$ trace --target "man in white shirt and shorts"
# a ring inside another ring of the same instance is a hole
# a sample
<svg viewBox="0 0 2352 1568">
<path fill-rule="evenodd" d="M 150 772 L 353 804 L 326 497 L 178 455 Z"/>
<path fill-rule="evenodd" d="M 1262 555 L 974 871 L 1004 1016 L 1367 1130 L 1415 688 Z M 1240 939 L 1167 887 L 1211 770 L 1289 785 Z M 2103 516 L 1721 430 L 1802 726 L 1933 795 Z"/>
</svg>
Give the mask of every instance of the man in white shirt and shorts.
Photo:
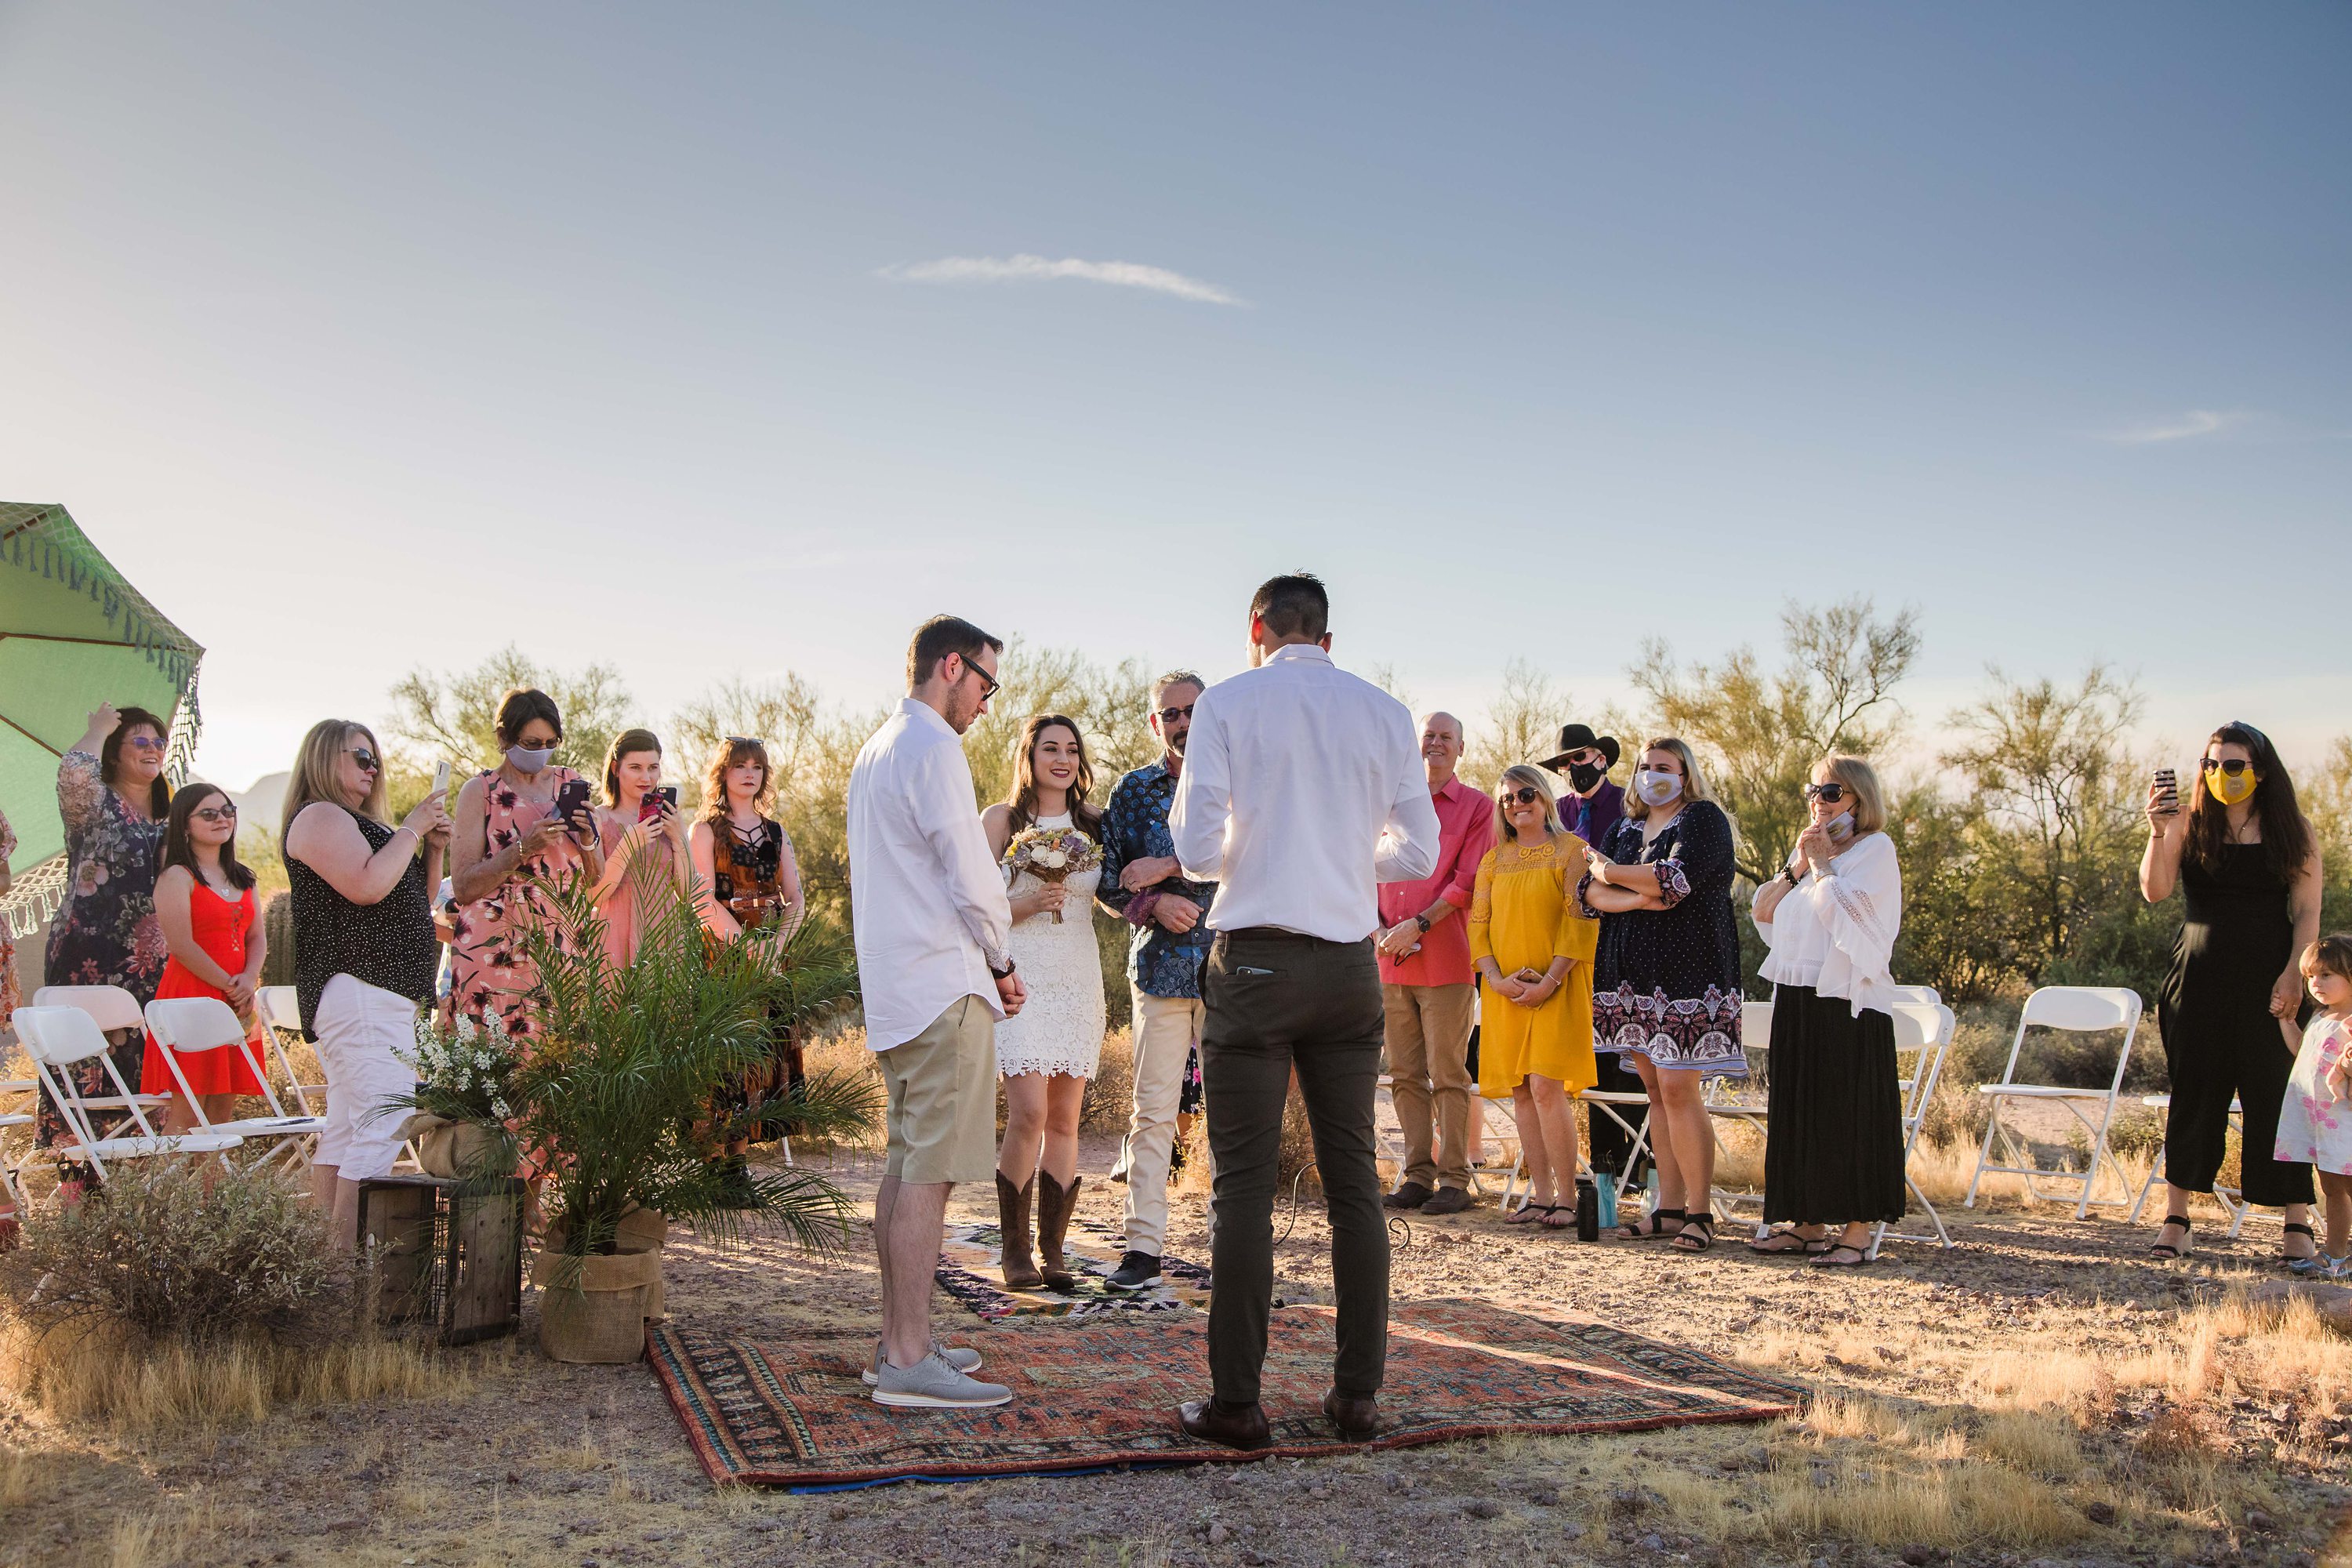
<svg viewBox="0 0 2352 1568">
<path fill-rule="evenodd" d="M 940 1346 L 929 1331 L 930 1297 L 950 1192 L 957 1182 L 990 1182 L 996 1166 L 994 1022 L 1019 1010 L 1026 994 L 1007 951 L 1012 920 L 1004 880 L 986 844 L 961 738 L 993 696 L 1002 642 L 968 622 L 942 615 L 918 628 L 908 652 L 908 695 L 861 749 L 848 784 L 847 821 L 854 931 L 868 1038 L 887 1088 L 887 1162 L 876 1201 L 875 1235 L 882 1278 L 884 1332 L 866 1378 L 877 1404 L 902 1407 L 968 1408 L 1009 1403 L 1010 1388 L 973 1379 L 982 1359 L 974 1350 Z"/>
</svg>

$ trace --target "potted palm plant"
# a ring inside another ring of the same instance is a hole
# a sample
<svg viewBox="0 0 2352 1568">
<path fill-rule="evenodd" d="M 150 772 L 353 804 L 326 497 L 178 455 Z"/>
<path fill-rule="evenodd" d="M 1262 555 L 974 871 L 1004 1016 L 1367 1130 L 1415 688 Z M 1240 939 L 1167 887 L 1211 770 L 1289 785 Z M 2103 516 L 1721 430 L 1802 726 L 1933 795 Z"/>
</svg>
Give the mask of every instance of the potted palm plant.
<svg viewBox="0 0 2352 1568">
<path fill-rule="evenodd" d="M 545 992 L 527 1046 L 509 1039 L 503 1119 L 422 1084 L 414 1107 L 482 1127 L 501 1141 L 503 1174 L 527 1152 L 542 1175 L 549 1238 L 533 1272 L 541 1289 L 541 1346 L 558 1361 L 628 1362 L 642 1354 L 645 1317 L 659 1310 L 661 1219 L 691 1224 L 700 1236 L 730 1246 L 763 1234 L 825 1253 L 846 1242 L 850 1212 L 845 1195 L 821 1173 L 804 1169 L 745 1173 L 715 1160 L 714 1152 L 755 1120 L 778 1117 L 778 1106 L 723 1110 L 721 1089 L 765 1068 L 773 1033 L 808 1019 L 856 991 L 855 962 L 838 929 L 813 918 L 787 939 L 755 931 L 723 942 L 707 938 L 692 901 L 667 896 L 649 876 L 635 889 L 644 918 L 635 960 L 614 963 L 584 880 L 568 879 L 546 887 L 551 918 L 521 937 Z M 808 1137 L 857 1135 L 870 1127 L 878 1102 L 874 1080 L 864 1075 L 818 1074 L 793 1092 L 782 1112 Z"/>
</svg>

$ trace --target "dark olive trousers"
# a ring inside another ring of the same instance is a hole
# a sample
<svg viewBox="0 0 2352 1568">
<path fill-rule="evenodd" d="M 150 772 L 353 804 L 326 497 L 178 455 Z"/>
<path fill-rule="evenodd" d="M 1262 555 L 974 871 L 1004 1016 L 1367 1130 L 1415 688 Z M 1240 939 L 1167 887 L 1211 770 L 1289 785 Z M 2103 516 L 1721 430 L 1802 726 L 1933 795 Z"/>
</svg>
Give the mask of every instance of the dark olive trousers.
<svg viewBox="0 0 2352 1568">
<path fill-rule="evenodd" d="M 1331 1230 L 1337 1304 L 1336 1389 L 1353 1397 L 1376 1394 L 1384 1380 L 1390 1249 L 1375 1156 L 1374 1102 L 1385 1016 L 1377 964 L 1370 940 L 1343 943 L 1260 928 L 1216 936 L 1205 969 L 1202 1061 L 1208 1137 L 1214 1169 L 1209 1352 L 1213 1394 L 1227 1406 L 1257 1402 L 1273 1289 L 1272 1212 L 1276 1194 L 1284 1110 L 1294 1068 L 1309 1122 Z"/>
</svg>

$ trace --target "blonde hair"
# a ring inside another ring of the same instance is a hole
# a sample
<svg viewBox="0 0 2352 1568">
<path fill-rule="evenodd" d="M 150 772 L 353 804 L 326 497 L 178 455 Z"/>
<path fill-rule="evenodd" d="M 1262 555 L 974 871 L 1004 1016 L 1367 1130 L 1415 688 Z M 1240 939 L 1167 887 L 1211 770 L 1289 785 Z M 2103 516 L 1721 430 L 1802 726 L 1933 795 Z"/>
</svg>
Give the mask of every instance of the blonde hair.
<svg viewBox="0 0 2352 1568">
<path fill-rule="evenodd" d="M 1552 793 L 1549 777 L 1531 763 L 1519 763 L 1507 768 L 1497 781 L 1496 817 L 1497 837 L 1516 842 L 1517 833 L 1508 818 L 1505 797 L 1510 793 L 1514 784 L 1534 787 L 1544 804 L 1546 837 L 1561 831 L 1556 798 Z"/>
<path fill-rule="evenodd" d="M 1640 753 L 1654 750 L 1666 751 L 1675 756 L 1683 767 L 1684 785 L 1678 799 L 1685 804 L 1702 802 L 1716 804 L 1699 763 L 1688 743 L 1679 738 L 1668 736 L 1646 740 L 1634 755 L 1635 772 L 1640 771 Z M 1634 788 L 1626 792 L 1624 811 L 1629 820 L 1646 820 L 1651 809 Z"/>
<path fill-rule="evenodd" d="M 368 727 L 356 721 L 330 719 L 316 722 L 300 742 L 284 802 L 279 827 L 280 836 L 290 829 L 297 816 L 310 805 L 322 800 L 343 806 L 343 793 L 337 780 L 340 759 L 354 737 L 363 737 L 382 765 L 383 751 Z M 380 824 L 386 824 L 387 766 L 379 765 L 371 791 L 357 809 L 358 814 Z"/>
<path fill-rule="evenodd" d="M 1884 830 L 1888 821 L 1884 791 L 1874 767 L 1864 758 L 1849 754 L 1834 753 L 1824 758 L 1819 765 L 1836 782 L 1849 788 L 1854 796 L 1853 830 L 1857 836 Z"/>
</svg>

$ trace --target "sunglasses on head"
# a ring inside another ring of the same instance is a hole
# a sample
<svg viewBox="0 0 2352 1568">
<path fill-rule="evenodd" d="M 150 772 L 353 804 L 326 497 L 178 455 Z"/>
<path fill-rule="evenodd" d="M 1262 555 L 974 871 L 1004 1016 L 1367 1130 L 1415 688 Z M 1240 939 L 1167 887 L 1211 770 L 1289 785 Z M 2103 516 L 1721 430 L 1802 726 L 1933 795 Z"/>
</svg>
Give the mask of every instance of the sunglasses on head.
<svg viewBox="0 0 2352 1568">
<path fill-rule="evenodd" d="M 2248 771 L 2252 764 L 2247 759 L 2219 759 L 2208 757 L 2201 760 L 2201 771 L 2208 773 L 2219 771 L 2231 777 L 2237 777 Z"/>
<path fill-rule="evenodd" d="M 1516 790 L 1504 792 L 1500 799 L 1507 805 L 1532 805 L 1544 798 L 1542 792 L 1531 786 L 1521 786 Z"/>
<path fill-rule="evenodd" d="M 219 806 L 208 806 L 197 808 L 191 813 L 192 817 L 214 824 L 236 821 L 238 815 L 237 808 L 231 804 Z"/>
<path fill-rule="evenodd" d="M 1181 706 L 1158 710 L 1158 717 L 1163 724 L 1171 724 L 1181 719 L 1189 720 L 1194 711 L 1194 705 L 1188 704 Z"/>
<path fill-rule="evenodd" d="M 1826 783 L 1808 785 L 1805 793 L 1809 798 L 1817 799 L 1826 804 L 1835 805 L 1841 803 L 1847 792 L 1846 786 L 1840 783 L 1832 781 Z"/>
<path fill-rule="evenodd" d="M 353 758 L 356 764 L 361 770 L 373 773 L 380 771 L 381 763 L 377 755 L 365 748 L 352 748 L 346 753 Z"/>
</svg>

